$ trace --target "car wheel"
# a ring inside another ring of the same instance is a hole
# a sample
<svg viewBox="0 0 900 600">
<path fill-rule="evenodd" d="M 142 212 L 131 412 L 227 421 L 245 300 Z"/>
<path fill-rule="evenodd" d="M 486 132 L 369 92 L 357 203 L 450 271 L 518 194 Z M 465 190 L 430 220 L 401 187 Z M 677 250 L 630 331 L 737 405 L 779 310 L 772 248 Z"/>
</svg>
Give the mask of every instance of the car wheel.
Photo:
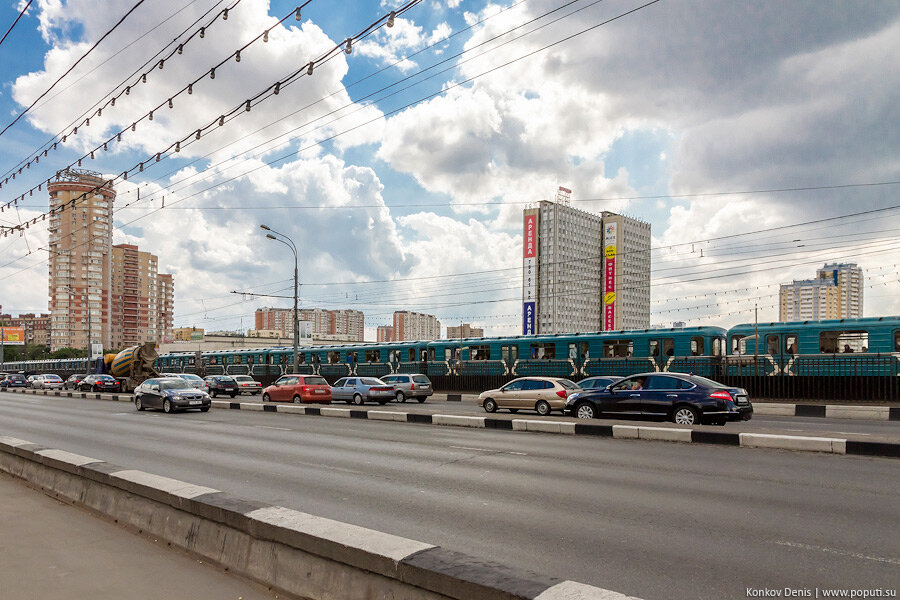
<svg viewBox="0 0 900 600">
<path fill-rule="evenodd" d="M 165 413 L 170 413 L 174 412 L 170 399 L 166 399 L 163 405 L 163 409 Z"/>
<path fill-rule="evenodd" d="M 91 391 L 96 393 L 97 392 L 99 391 L 98 387 L 95 385 L 93 385 L 91 389 Z"/>
<path fill-rule="evenodd" d="M 551 413 L 551 409 L 550 404 L 543 400 L 541 400 L 536 403 L 535 408 L 536 412 L 541 416 L 546 416 Z"/>
<path fill-rule="evenodd" d="M 683 405 L 676 407 L 673 413 L 672 419 L 675 424 L 695 425 L 699 423 L 699 416 L 696 410 L 689 406 Z"/>
<path fill-rule="evenodd" d="M 353 397 L 353 404 L 358 405 L 363 405 L 364 401 L 362 396 L 359 394 L 355 394 Z"/>
<path fill-rule="evenodd" d="M 580 419 L 591 419 L 596 418 L 596 412 L 595 407 L 588 403 L 582 403 L 576 406 L 574 413 L 574 416 Z"/>
<path fill-rule="evenodd" d="M 497 404 L 493 399 L 489 398 L 484 401 L 483 406 L 484 410 L 489 413 L 494 413 L 497 409 Z"/>
<path fill-rule="evenodd" d="M 425 402 L 427 398 L 425 397 L 418 397 L 417 400 L 419 403 L 423 403 Z"/>
<path fill-rule="evenodd" d="M 263 402 L 270 402 L 271 400 L 270 395 L 268 394 L 263 394 L 262 398 Z"/>
<path fill-rule="evenodd" d="M 406 398 L 403 392 L 398 391 L 396 394 L 396 402 L 404 403 L 406 402 Z"/>
<path fill-rule="evenodd" d="M 237 393 L 231 393 L 230 396 L 231 398 L 235 398 L 236 394 Z"/>
<path fill-rule="evenodd" d="M 217 398 L 217 391 L 215 390 L 211 390 L 210 393 L 211 397 L 215 398 L 216 396 Z"/>
<path fill-rule="evenodd" d="M 144 411 L 146 409 L 145 408 L 142 403 L 140 396 L 136 396 L 134 400 L 134 402 L 136 410 L 140 411 Z"/>
<path fill-rule="evenodd" d="M 727 422 L 727 420 L 725 419 L 719 419 L 715 421 L 714 420 L 713 424 L 719 426 L 725 426 Z"/>
<path fill-rule="evenodd" d="M 300 396 L 298 395 L 294 395 L 293 398 L 293 403 L 296 404 L 301 404 L 302 402 L 302 400 Z"/>
<path fill-rule="evenodd" d="M 508 409 L 511 414 L 516 414 L 518 413 L 518 409 L 513 408 L 509 408 L 511 409 Z"/>
<path fill-rule="evenodd" d="M 210 407 L 206 406 L 207 407 L 202 407 L 200 408 L 200 412 L 206 413 L 207 412 L 210 410 Z"/>
</svg>

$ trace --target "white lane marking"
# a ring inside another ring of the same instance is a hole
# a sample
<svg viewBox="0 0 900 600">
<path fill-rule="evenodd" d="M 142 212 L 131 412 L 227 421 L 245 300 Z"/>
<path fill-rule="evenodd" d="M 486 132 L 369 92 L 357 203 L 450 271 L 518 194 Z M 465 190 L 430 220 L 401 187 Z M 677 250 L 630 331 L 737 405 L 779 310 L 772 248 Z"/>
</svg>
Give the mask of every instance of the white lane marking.
<svg viewBox="0 0 900 600">
<path fill-rule="evenodd" d="M 528 454 L 526 453 L 510 451 L 497 451 L 489 449 L 479 448 L 474 447 L 452 446 L 451 444 L 450 448 L 457 449 L 477 451 L 483 452 L 502 453 L 510 454 L 512 455 L 527 456 Z"/>
<path fill-rule="evenodd" d="M 288 428 L 275 427 L 258 425 L 254 425 L 254 427 L 258 428 L 275 430 L 284 431 L 292 431 L 292 429 Z"/>
<path fill-rule="evenodd" d="M 776 544 L 790 547 L 823 552 L 861 559 L 887 563 L 891 564 L 900 565 L 900 559 L 865 555 L 860 553 L 845 551 L 837 549 L 798 543 L 794 543 L 785 541 L 775 541 Z"/>
<path fill-rule="evenodd" d="M 870 436 L 874 434 L 872 434 L 855 432 L 842 432 L 838 431 L 837 434 L 850 435 Z"/>
</svg>

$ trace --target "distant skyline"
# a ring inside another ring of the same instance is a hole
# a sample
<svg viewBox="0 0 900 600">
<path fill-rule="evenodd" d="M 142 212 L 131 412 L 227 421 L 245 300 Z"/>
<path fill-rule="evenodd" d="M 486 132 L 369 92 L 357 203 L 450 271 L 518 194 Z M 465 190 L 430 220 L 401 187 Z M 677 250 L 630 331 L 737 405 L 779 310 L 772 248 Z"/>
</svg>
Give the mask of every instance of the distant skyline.
<svg viewBox="0 0 900 600">
<path fill-rule="evenodd" d="M 295 3 L 259 0 L 144 3 L 97 43 L 135 4 L 135 0 L 36 0 L 0 46 L 0 131 L 9 125 L 96 43 L 96 48 L 0 138 L 0 181 L 115 92 L 117 101 L 0 189 L 0 206 L 25 193 L 26 198 L 0 214 L 0 226 L 17 226 L 48 211 L 47 191 L 28 191 L 123 130 L 121 138 L 82 165 L 111 177 L 144 161 L 145 168 L 118 182 L 113 244 L 132 243 L 159 256 L 159 270 L 176 274 L 175 325 L 217 330 L 250 329 L 258 306 L 291 307 L 293 255 L 259 231 L 262 222 L 294 239 L 300 252 L 301 308 L 352 309 L 365 312 L 367 340 L 400 309 L 435 315 L 445 327 L 468 323 L 491 336 L 521 332 L 522 209 L 552 197 L 560 184 L 572 190 L 572 206 L 596 213 L 609 209 L 652 224 L 651 325 L 730 325 L 752 321 L 756 304 L 762 321 L 778 320 L 779 284 L 807 278 L 826 262 L 856 262 L 865 271 L 865 316 L 900 314 L 900 216 L 899 109 L 900 1 L 755 3 L 525 0 L 492 3 L 472 0 L 423 0 L 382 28 L 306 72 L 303 66 L 408 2 L 370 0 L 341 5 L 312 0 L 295 20 Z M 6 313 L 48 312 L 46 222 L 0 238 L 0 303 Z M 0 2 L 0 30 L 6 32 L 26 2 Z M 245 102 L 278 80 L 284 87 L 247 112 Z M 268 34 L 243 49 L 238 63 L 232 54 L 268 29 Z M 172 156 L 154 154 L 187 139 Z M 212 17 L 230 5 L 228 20 Z"/>
</svg>

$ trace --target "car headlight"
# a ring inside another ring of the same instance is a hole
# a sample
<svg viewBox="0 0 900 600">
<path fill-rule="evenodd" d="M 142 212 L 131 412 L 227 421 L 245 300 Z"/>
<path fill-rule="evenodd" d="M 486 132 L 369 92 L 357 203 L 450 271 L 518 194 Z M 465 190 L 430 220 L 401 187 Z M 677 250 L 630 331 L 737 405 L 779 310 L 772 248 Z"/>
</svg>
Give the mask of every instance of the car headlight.
<svg viewBox="0 0 900 600">
<path fill-rule="evenodd" d="M 581 393 L 575 393 L 567 397 L 566 404 L 566 406 L 570 406 L 570 405 L 574 404 L 575 401 L 581 397 Z"/>
</svg>

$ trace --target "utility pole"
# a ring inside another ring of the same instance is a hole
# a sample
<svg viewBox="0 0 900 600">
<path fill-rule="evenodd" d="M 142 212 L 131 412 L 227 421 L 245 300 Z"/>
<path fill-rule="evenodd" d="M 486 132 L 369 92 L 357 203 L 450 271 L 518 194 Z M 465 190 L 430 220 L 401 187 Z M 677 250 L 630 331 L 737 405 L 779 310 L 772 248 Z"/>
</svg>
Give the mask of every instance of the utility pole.
<svg viewBox="0 0 900 600">
<path fill-rule="evenodd" d="M 754 310 L 754 338 L 755 336 L 754 345 L 754 376 L 758 375 L 758 349 L 759 343 L 758 320 L 758 304 L 755 303 Z"/>
<path fill-rule="evenodd" d="M 2 318 L 2 305 L 0 305 L 0 372 L 4 372 L 5 354 L 5 343 L 4 322 Z"/>
</svg>

